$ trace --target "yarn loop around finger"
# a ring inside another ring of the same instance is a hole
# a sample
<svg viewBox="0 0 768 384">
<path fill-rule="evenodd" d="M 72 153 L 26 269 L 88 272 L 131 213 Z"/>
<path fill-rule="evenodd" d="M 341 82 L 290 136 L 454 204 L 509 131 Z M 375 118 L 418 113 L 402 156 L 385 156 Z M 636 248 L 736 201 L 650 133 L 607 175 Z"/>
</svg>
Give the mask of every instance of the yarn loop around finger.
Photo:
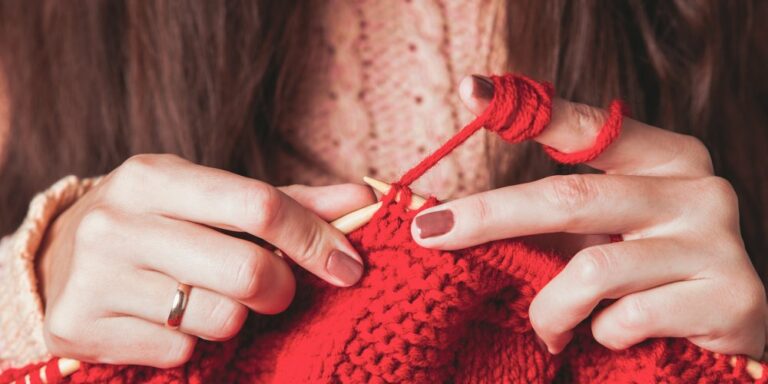
<svg viewBox="0 0 768 384">
<path fill-rule="evenodd" d="M 494 86 L 494 95 L 485 111 L 435 151 L 403 175 L 399 182 L 404 188 L 408 186 L 483 127 L 497 134 L 507 142 L 516 143 L 531 139 L 539 135 L 551 121 L 554 89 L 550 83 L 537 81 L 521 75 L 507 74 L 502 76 L 491 76 Z M 572 153 L 564 153 L 545 145 L 544 150 L 556 161 L 566 164 L 576 164 L 594 160 L 620 135 L 624 115 L 628 113 L 628 109 L 623 101 L 615 100 L 609 105 L 609 116 L 600 131 L 592 147 Z"/>
</svg>

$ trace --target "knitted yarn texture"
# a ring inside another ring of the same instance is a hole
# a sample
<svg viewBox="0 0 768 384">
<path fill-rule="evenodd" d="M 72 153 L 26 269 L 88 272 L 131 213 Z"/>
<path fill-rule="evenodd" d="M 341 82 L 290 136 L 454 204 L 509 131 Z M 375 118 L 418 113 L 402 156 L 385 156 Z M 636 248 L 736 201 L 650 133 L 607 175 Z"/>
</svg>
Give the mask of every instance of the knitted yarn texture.
<svg viewBox="0 0 768 384">
<path fill-rule="evenodd" d="M 577 327 L 572 343 L 559 355 L 553 356 L 538 346 L 528 316 L 528 308 L 535 294 L 566 265 L 569 257 L 533 247 L 519 239 L 507 239 L 452 252 L 422 248 L 411 239 L 410 224 L 417 212 L 407 209 L 412 194 L 407 186 L 483 125 L 510 142 L 519 142 L 534 137 L 546 127 L 551 117 L 552 85 L 511 74 L 493 78 L 497 92 L 487 111 L 405 175 L 383 199 L 383 206 L 368 224 L 348 236 L 366 263 L 366 273 L 356 286 L 344 289 L 332 287 L 297 267 L 297 296 L 288 310 L 275 316 L 251 315 L 240 335 L 224 343 L 201 341 L 190 361 L 181 367 L 166 370 L 146 367 L 87 364 L 63 382 L 156 383 L 361 383 L 425 383 L 448 382 L 471 383 L 542 383 L 563 382 L 586 383 L 740 383 L 753 381 L 746 371 L 746 358 L 736 356 L 736 364 L 728 363 L 733 357 L 708 352 L 683 339 L 651 339 L 623 351 L 610 351 L 593 340 L 588 324 Z M 594 158 L 618 136 L 624 111 L 621 102 L 612 102 L 609 117 L 593 148 L 571 155 L 547 149 L 558 162 L 581 162 Z M 0 378 L 6 379 L 24 372 L 5 372 Z M 423 209 L 440 203 L 431 197 Z M 764 376 L 758 382 L 768 382 Z"/>
</svg>

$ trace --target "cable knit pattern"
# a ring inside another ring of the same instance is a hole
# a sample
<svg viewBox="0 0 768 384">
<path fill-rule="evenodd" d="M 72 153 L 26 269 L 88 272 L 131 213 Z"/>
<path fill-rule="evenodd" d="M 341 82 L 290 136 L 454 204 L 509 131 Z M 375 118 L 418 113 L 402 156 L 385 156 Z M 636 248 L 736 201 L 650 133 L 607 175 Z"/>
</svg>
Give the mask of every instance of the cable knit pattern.
<svg viewBox="0 0 768 384">
<path fill-rule="evenodd" d="M 285 138 L 283 151 L 279 151 L 281 164 L 287 165 L 278 177 L 281 183 L 298 183 L 314 185 L 357 180 L 366 175 L 392 180 L 459 130 L 464 122 L 471 119 L 471 113 L 462 105 L 458 95 L 458 83 L 467 74 L 503 72 L 505 48 L 499 44 L 498 32 L 493 26 L 500 12 L 502 2 L 494 0 L 468 1 L 403 1 L 399 3 L 372 1 L 331 0 L 319 22 L 313 42 L 315 55 L 292 120 L 282 127 Z M 447 159 L 417 183 L 415 190 L 438 191 L 441 198 L 453 197 L 487 189 L 490 177 L 486 149 L 488 138 L 484 133 L 471 138 L 459 153 Z"/>
<path fill-rule="evenodd" d="M 96 183 L 97 179 L 80 180 L 73 176 L 69 176 L 54 184 L 51 188 L 35 197 L 31 202 L 27 216 L 15 234 L 3 238 L 0 242 L 0 281 L 5 282 L 0 292 L 0 366 L 0 370 L 13 366 L 18 366 L 49 358 L 42 335 L 43 314 L 41 301 L 38 295 L 37 282 L 34 265 L 36 253 L 50 222 L 60 213 L 68 207 Z"/>
</svg>

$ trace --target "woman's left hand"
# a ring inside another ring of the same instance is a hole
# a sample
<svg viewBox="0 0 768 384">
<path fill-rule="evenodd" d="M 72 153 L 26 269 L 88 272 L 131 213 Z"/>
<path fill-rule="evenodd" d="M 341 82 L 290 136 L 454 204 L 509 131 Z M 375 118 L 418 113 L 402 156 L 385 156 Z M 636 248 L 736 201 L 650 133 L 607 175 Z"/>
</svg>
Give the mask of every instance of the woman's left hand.
<svg viewBox="0 0 768 384">
<path fill-rule="evenodd" d="M 740 234 L 737 196 L 728 181 L 714 175 L 710 156 L 705 146 L 697 139 L 651 126 L 625 118 L 621 136 L 598 158 L 587 164 L 606 173 L 558 176 L 481 193 L 448 202 L 420 213 L 412 226 L 413 237 L 421 246 L 443 249 L 457 249 L 505 238 L 562 232 L 585 235 L 622 234 L 625 241 L 610 243 L 606 235 L 599 242 L 578 251 L 563 270 L 542 289 L 532 302 L 529 313 L 534 330 L 552 354 L 561 352 L 571 339 L 573 328 L 588 317 L 603 299 L 617 299 L 593 316 L 591 326 L 596 341 L 611 349 L 624 349 L 651 337 L 684 337 L 699 346 L 714 352 L 762 357 L 766 339 L 766 298 L 764 288 L 750 261 Z M 603 110 L 558 99 L 553 102 L 552 123 L 534 140 L 566 153 L 582 150 L 591 146 L 607 115 Z M 462 100 L 478 115 L 486 108 L 493 93 L 493 84 L 480 78 L 467 78 L 461 85 Z"/>
</svg>

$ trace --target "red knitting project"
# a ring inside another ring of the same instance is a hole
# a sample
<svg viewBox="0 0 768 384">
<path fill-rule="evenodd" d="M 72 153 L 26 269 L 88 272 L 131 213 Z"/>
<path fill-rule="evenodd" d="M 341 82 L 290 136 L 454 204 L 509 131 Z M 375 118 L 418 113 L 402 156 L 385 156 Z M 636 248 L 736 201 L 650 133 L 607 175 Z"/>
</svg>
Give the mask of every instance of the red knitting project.
<svg viewBox="0 0 768 384">
<path fill-rule="evenodd" d="M 416 167 L 407 172 L 383 200 L 383 206 L 367 225 L 348 236 L 366 262 L 367 272 L 356 286 L 344 289 L 332 287 L 297 267 L 297 298 L 286 312 L 275 316 L 252 315 L 237 338 L 223 343 L 201 341 L 190 361 L 182 367 L 164 370 L 137 366 L 85 365 L 65 382 L 156 383 L 240 383 L 262 382 L 285 383 L 398 383 L 403 382 L 540 383 L 563 382 L 588 383 L 732 383 L 751 382 L 744 357 L 736 357 L 736 364 L 730 364 L 731 357 L 708 352 L 682 339 L 652 339 L 620 352 L 612 352 L 593 341 L 588 325 L 578 327 L 571 343 L 562 354 L 552 356 L 538 346 L 528 316 L 528 308 L 535 294 L 564 267 L 570 255 L 559 255 L 533 247 L 521 240 L 509 239 L 452 252 L 424 249 L 412 241 L 409 226 L 416 212 L 407 209 L 412 194 L 407 186 L 483 125 L 510 142 L 519 142 L 538 135 L 549 123 L 553 86 L 512 74 L 493 78 L 497 90 L 488 110 Z M 547 149 L 557 160 L 568 163 L 592 160 L 618 136 L 624 110 L 620 102 L 613 102 L 608 120 L 592 149 L 569 155 Z M 25 373 L 19 370 L 4 372 L 0 381 Z M 439 204 L 432 197 L 424 208 Z M 768 382 L 765 374 L 757 382 Z"/>
</svg>

